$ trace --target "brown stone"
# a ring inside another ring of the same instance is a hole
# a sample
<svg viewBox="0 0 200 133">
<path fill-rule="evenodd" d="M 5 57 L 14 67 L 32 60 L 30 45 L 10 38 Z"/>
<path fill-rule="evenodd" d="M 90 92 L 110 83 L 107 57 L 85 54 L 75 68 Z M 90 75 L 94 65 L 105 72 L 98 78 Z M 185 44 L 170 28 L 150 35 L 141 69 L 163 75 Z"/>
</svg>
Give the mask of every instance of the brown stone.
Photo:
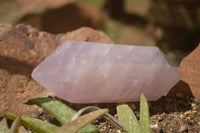
<svg viewBox="0 0 200 133">
<path fill-rule="evenodd" d="M 33 0 L 35 1 L 27 0 L 17 0 L 15 1 L 8 1 L 3 3 L 0 9 L 1 14 L 0 15 L 0 23 L 21 24 L 31 25 L 33 27 L 39 30 L 40 30 L 56 34 L 61 33 L 63 33 L 77 29 L 83 26 L 87 26 L 95 28 L 100 26 L 102 21 L 102 15 L 101 10 L 93 6 L 83 3 L 85 2 L 70 0 L 54 0 L 56 1 L 48 0 Z"/>
<path fill-rule="evenodd" d="M 193 95 L 199 97 L 200 97 L 200 43 L 199 46 L 186 57 L 184 58 L 179 67 L 179 69 L 184 75 L 183 81 L 184 81 L 188 84 L 191 89 Z"/>
<path fill-rule="evenodd" d="M 187 56 L 183 59 L 179 67 L 179 70 L 183 73 L 184 77 L 183 77 L 182 81 L 181 81 L 176 85 L 171 90 L 168 95 L 171 96 L 173 96 L 177 94 L 177 93 L 181 93 L 185 95 L 185 96 L 189 96 L 193 95 L 199 97 L 200 97 L 200 43 L 199 46 L 194 50 Z"/>
<path fill-rule="evenodd" d="M 94 30 L 86 27 L 64 34 L 53 35 L 45 32 L 40 32 L 29 26 L 21 25 L 14 26 L 10 25 L 5 25 L 1 24 L 0 27 L 0 117 L 2 114 L 2 112 L 8 111 L 16 114 L 21 113 L 30 114 L 31 111 L 37 107 L 25 105 L 20 102 L 26 101 L 31 98 L 37 96 L 45 96 L 51 94 L 37 83 L 33 80 L 32 80 L 30 76 L 33 69 L 35 67 L 43 60 L 49 55 L 62 43 L 68 40 L 72 40 L 87 41 L 96 42 L 113 43 L 103 32 Z"/>
</svg>

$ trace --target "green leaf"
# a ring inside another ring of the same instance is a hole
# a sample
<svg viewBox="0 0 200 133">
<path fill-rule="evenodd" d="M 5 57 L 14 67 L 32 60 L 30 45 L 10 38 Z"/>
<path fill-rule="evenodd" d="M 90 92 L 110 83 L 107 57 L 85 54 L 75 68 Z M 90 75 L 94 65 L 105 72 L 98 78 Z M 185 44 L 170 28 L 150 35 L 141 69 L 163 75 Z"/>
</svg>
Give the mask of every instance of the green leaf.
<svg viewBox="0 0 200 133">
<path fill-rule="evenodd" d="M 26 104 L 32 105 L 35 104 L 39 106 L 45 110 L 47 112 L 53 116 L 62 124 L 68 123 L 73 117 L 76 113 L 76 112 L 66 105 L 57 100 L 50 98 L 37 98 L 29 100 Z M 89 124 L 79 131 L 79 133 L 99 133 L 99 132 L 95 127 L 90 124 Z"/>
<path fill-rule="evenodd" d="M 141 94 L 140 101 L 140 121 L 141 133 L 151 133 L 150 122 L 150 117 L 148 103 L 144 95 L 145 94 Z"/>
<path fill-rule="evenodd" d="M 91 112 L 76 119 L 70 122 L 65 124 L 62 126 L 57 130 L 56 131 L 55 133 L 75 133 L 77 132 L 82 128 L 89 123 L 90 123 L 99 117 L 103 115 L 108 112 L 108 109 L 101 109 L 99 110 L 98 110 Z"/>
<path fill-rule="evenodd" d="M 18 133 L 19 128 L 21 120 L 21 115 L 17 116 L 17 117 L 13 122 L 11 126 L 11 132 L 14 133 Z"/>
<path fill-rule="evenodd" d="M 62 124 L 64 124 L 70 121 L 71 121 L 72 117 L 77 113 L 69 107 L 62 103 L 57 100 L 50 98 L 33 98 L 35 99 L 30 99 L 26 104 L 32 105 L 36 104 L 38 106 L 42 108 L 47 112 L 53 116 Z"/>
<path fill-rule="evenodd" d="M 0 121 L 0 133 L 12 133 L 9 129 L 7 123 L 6 118 L 2 118 L 4 119 Z"/>
<path fill-rule="evenodd" d="M 21 123 L 26 127 L 33 131 L 34 131 L 38 133 L 52 133 L 57 129 L 59 128 L 55 125 L 41 120 L 35 118 L 27 117 L 22 117 L 21 119 Z M 4 113 L 5 117 L 11 120 L 17 119 L 16 118 L 16 116 L 10 113 L 5 113 L 5 115 Z"/>
<path fill-rule="evenodd" d="M 117 108 L 117 113 L 119 121 L 124 125 L 125 129 L 128 133 L 139 133 L 140 129 L 140 127 L 138 123 L 138 121 L 135 115 L 132 110 L 127 104 L 122 104 L 124 105 L 118 105 Z"/>
</svg>

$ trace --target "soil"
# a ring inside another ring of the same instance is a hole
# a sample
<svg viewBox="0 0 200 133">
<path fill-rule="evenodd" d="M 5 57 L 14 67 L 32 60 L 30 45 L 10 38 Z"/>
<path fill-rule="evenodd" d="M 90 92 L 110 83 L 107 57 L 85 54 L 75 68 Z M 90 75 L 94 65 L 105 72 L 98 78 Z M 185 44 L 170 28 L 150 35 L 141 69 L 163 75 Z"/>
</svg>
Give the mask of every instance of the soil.
<svg viewBox="0 0 200 133">
<path fill-rule="evenodd" d="M 200 98 L 194 97 L 187 97 L 183 95 L 178 93 L 176 97 L 174 98 L 170 98 L 166 96 L 161 97 L 158 101 L 149 102 L 150 116 L 151 127 L 152 133 L 200 133 Z M 119 133 L 120 131 L 116 129 L 108 122 L 102 119 L 98 119 L 93 123 L 98 130 L 102 133 Z M 116 108 L 117 104 L 92 104 L 92 107 L 93 106 L 97 106 L 101 108 L 107 108 L 111 111 L 108 112 L 117 118 L 116 112 Z M 139 102 L 134 102 L 136 103 L 127 103 L 132 109 L 134 112 L 137 118 L 139 119 Z M 64 102 L 72 108 L 77 111 L 82 108 L 91 105 L 91 104 L 74 104 Z M 45 113 L 42 113 L 42 116 L 40 113 L 39 118 L 40 118 L 52 121 L 52 118 Z M 56 123 L 54 119 L 53 120 L 53 122 Z"/>
<path fill-rule="evenodd" d="M 150 102 L 149 101 L 150 117 L 150 124 L 152 133 L 200 133 L 200 98 L 194 97 L 185 97 L 184 95 L 180 95 L 178 94 L 176 98 L 170 98 L 165 96 L 161 97 L 158 101 Z M 72 108 L 77 111 L 82 108 L 90 105 L 91 106 L 96 106 L 102 108 L 107 108 L 109 109 L 109 113 L 116 117 L 117 117 L 116 112 L 116 108 L 117 104 L 73 104 L 66 102 L 62 101 Z M 110 123 L 101 118 L 93 122 L 93 124 L 100 132 L 101 133 L 120 133 L 120 131 L 119 130 L 114 128 Z M 59 126 L 61 126 L 58 121 L 46 112 L 45 113 L 42 109 L 38 110 L 40 111 L 34 112 L 35 116 L 36 117 L 43 120 L 48 121 Z M 139 111 L 139 102 L 134 102 L 136 103 L 127 103 L 132 109 L 138 119 L 140 114 Z M 30 129 L 25 129 L 30 133 L 31 133 Z"/>
<path fill-rule="evenodd" d="M 152 132 L 159 133 L 172 133 L 176 132 L 193 133 L 199 133 L 200 131 L 200 99 L 195 97 L 180 97 L 176 99 L 164 98 L 163 96 L 158 102 L 154 102 L 150 105 L 151 119 L 151 124 Z"/>
</svg>

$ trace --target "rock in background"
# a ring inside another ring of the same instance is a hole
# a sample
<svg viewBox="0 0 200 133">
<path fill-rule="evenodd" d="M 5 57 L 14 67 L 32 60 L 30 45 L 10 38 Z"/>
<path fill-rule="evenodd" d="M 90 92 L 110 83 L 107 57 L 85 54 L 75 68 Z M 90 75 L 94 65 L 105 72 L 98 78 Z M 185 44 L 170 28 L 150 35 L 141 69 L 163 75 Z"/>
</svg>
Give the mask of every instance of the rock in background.
<svg viewBox="0 0 200 133">
<path fill-rule="evenodd" d="M 68 40 L 89 41 L 94 42 L 109 43 L 113 43 L 112 40 L 107 37 L 103 32 L 94 30 L 90 28 L 84 27 L 74 31 L 63 34 L 54 35 L 44 32 L 40 32 L 29 26 L 21 25 L 14 26 L 12 25 L 7 25 L 1 24 L 0 27 L 0 117 L 3 111 L 6 111 L 18 114 L 23 112 L 26 116 L 31 114 L 33 109 L 36 109 L 36 106 L 30 106 L 22 104 L 21 102 L 26 101 L 31 98 L 37 96 L 46 96 L 50 94 L 50 92 L 48 92 L 41 86 L 33 80 L 30 75 L 32 71 L 36 66 L 56 49 L 59 45 Z"/>
<path fill-rule="evenodd" d="M 183 59 L 179 67 L 179 70 L 184 74 L 183 81 L 187 83 L 189 86 L 191 90 L 193 95 L 199 97 L 200 99 L 200 43 L 199 46 L 187 56 Z"/>
<path fill-rule="evenodd" d="M 198 44 L 200 41 L 199 37 L 200 38 L 199 34 L 200 30 L 199 26 L 200 22 L 200 17 L 199 13 L 200 7 L 200 1 L 198 0 L 152 0 L 151 6 L 148 14 L 147 17 L 150 26 L 150 30 L 156 39 L 157 42 L 160 47 L 164 48 L 168 48 L 171 50 L 175 49 L 180 50 L 183 52 L 189 52 L 193 50 Z"/>
<path fill-rule="evenodd" d="M 168 94 L 169 97 L 180 97 L 192 96 L 192 95 L 200 98 L 200 43 L 199 46 L 195 49 L 181 61 L 179 68 L 179 69 L 183 74 L 184 75 L 183 79 L 179 82 L 172 88 Z"/>
<path fill-rule="evenodd" d="M 93 28 L 98 27 L 101 23 L 102 19 L 101 17 L 102 15 L 99 9 L 96 8 L 79 1 L 79 2 L 74 1 L 76 0 L 58 0 L 54 1 L 46 0 L 33 0 L 35 1 L 27 0 L 17 0 L 15 1 L 10 1 L 0 2 L 0 23 L 13 24 L 23 24 L 30 25 L 36 29 L 48 32 L 57 34 L 58 33 L 63 33 L 74 30 L 83 26 L 88 26 Z"/>
</svg>

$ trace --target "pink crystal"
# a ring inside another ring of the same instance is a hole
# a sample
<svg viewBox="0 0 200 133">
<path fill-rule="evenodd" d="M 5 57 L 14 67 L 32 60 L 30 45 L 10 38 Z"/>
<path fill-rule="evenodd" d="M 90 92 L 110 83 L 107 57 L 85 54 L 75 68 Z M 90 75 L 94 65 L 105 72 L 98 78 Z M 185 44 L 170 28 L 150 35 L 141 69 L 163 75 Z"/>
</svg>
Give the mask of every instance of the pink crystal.
<svg viewBox="0 0 200 133">
<path fill-rule="evenodd" d="M 182 78 L 182 74 L 178 70 L 157 47 L 147 46 L 116 45 L 110 44 L 97 43 L 73 41 L 67 41 L 32 71 L 32 76 L 36 81 L 59 97 L 73 103 L 101 103 L 122 102 L 139 101 L 141 93 L 144 93 L 148 100 L 156 100 L 166 93 Z"/>
</svg>

